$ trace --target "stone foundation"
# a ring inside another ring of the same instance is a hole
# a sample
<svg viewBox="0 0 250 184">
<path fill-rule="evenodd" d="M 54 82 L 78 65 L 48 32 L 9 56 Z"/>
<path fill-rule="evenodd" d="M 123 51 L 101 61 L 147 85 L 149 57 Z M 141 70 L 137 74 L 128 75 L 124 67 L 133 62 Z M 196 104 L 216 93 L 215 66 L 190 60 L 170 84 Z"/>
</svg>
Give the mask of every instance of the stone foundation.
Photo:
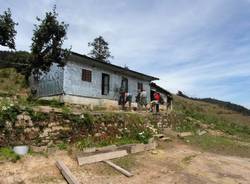
<svg viewBox="0 0 250 184">
<path fill-rule="evenodd" d="M 26 144 L 34 146 L 44 146 L 66 142 L 73 142 L 80 139 L 88 137 L 94 138 L 96 141 L 109 138 L 113 139 L 121 137 L 125 133 L 129 135 L 133 128 L 134 127 L 140 132 L 144 131 L 147 127 L 155 125 L 160 126 L 167 123 L 167 119 L 163 116 L 148 114 L 126 113 L 114 113 L 110 112 L 102 113 L 90 113 L 78 115 L 58 113 L 54 112 L 36 114 L 36 116 L 46 116 L 42 119 L 29 114 L 25 112 L 18 115 L 16 122 L 5 122 L 5 127 L 0 127 L 0 146 Z M 132 125 L 139 122 L 141 122 L 136 126 Z"/>
</svg>

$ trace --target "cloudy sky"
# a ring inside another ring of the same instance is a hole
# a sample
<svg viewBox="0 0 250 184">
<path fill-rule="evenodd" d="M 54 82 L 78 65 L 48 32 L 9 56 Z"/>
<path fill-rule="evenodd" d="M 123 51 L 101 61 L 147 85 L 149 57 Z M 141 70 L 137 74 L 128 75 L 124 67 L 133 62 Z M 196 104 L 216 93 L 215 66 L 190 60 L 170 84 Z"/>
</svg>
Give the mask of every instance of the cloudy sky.
<svg viewBox="0 0 250 184">
<path fill-rule="evenodd" d="M 11 7 L 14 20 L 18 22 L 16 42 L 17 50 L 30 50 L 32 32 L 37 17 L 44 17 L 45 12 L 51 10 L 56 3 L 60 19 L 69 24 L 67 40 L 63 46 L 68 47 L 72 46 L 72 50 L 86 55 L 89 51 L 87 43 L 101 34 L 110 44 L 110 48 L 114 58 L 111 62 L 118 65 L 127 65 L 131 69 L 146 73 L 161 78 L 157 83 L 174 93 L 179 90 L 194 97 L 212 97 L 240 104 L 250 108 L 250 0 L 135 0 L 83 0 L 53 0 L 0 0 L 0 13 Z"/>
</svg>

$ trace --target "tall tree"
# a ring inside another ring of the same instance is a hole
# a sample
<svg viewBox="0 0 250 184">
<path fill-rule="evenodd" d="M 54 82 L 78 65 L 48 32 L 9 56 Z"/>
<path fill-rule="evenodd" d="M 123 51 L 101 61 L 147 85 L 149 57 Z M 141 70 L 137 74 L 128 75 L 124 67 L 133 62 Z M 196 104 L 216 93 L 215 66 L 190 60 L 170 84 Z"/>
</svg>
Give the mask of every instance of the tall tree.
<svg viewBox="0 0 250 184">
<path fill-rule="evenodd" d="M 18 24 L 14 22 L 11 16 L 11 12 L 9 8 L 7 11 L 4 11 L 3 15 L 0 15 L 0 45 L 9 47 L 11 49 L 15 49 L 15 39 L 16 33 L 15 26 L 18 25 Z"/>
<path fill-rule="evenodd" d="M 58 21 L 58 14 L 56 11 L 56 7 L 54 7 L 52 12 L 46 12 L 46 15 L 44 19 L 37 18 L 37 21 L 41 23 L 35 27 L 32 40 L 33 42 L 31 46 L 31 55 L 32 53 L 31 68 L 32 72 L 35 76 L 39 76 L 43 73 L 47 73 L 54 62 L 55 63 L 62 68 L 65 64 L 65 59 L 70 53 L 70 49 L 63 49 L 62 47 L 63 43 L 66 38 L 66 34 L 68 26 L 69 25 Z"/>
<path fill-rule="evenodd" d="M 90 47 L 92 47 L 92 49 L 89 54 L 92 58 L 99 60 L 103 62 L 105 62 L 110 63 L 109 58 L 113 58 L 113 56 L 112 56 L 108 46 L 109 46 L 108 42 L 106 42 L 102 36 L 98 36 L 100 37 L 95 38 L 93 42 L 89 42 L 88 45 Z"/>
</svg>

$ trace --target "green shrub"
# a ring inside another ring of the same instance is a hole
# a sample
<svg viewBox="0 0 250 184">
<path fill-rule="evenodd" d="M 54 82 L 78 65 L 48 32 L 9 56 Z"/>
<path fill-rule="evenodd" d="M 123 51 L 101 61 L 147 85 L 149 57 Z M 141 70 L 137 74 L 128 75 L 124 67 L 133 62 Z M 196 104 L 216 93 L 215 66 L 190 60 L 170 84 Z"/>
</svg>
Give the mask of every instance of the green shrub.
<svg viewBox="0 0 250 184">
<path fill-rule="evenodd" d="M 59 108 L 64 106 L 64 103 L 60 102 L 57 100 L 56 99 L 48 100 L 46 100 L 40 99 L 33 102 L 34 103 L 37 105 L 48 106 L 55 107 Z"/>
<path fill-rule="evenodd" d="M 16 119 L 17 115 L 21 113 L 21 110 L 19 106 L 15 104 L 6 102 L 2 102 L 0 105 L 0 124 L 2 125 L 4 122 L 9 121 L 13 123 L 17 120 Z"/>
<path fill-rule="evenodd" d="M 60 150 L 66 150 L 68 146 L 67 144 L 63 142 L 64 143 L 57 144 L 57 146 L 59 149 Z"/>
<path fill-rule="evenodd" d="M 14 152 L 11 148 L 6 147 L 2 147 L 1 149 L 0 147 L 0 160 L 6 160 L 10 161 L 15 162 L 20 159 L 20 156 L 15 153 Z"/>
<path fill-rule="evenodd" d="M 95 146 L 93 139 L 89 137 L 82 139 L 76 142 L 76 146 L 79 150 L 83 150 L 84 148 L 93 147 Z"/>
</svg>

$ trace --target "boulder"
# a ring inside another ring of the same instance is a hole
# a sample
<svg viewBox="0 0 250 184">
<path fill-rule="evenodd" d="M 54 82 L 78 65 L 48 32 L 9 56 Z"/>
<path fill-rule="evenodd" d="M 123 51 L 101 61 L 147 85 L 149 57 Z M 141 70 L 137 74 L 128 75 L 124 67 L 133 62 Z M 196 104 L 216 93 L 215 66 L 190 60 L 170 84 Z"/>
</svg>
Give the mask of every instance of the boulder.
<svg viewBox="0 0 250 184">
<path fill-rule="evenodd" d="M 192 132 L 181 132 L 183 133 L 179 133 L 177 136 L 180 138 L 183 138 L 188 136 L 192 136 L 193 135 Z"/>
</svg>

